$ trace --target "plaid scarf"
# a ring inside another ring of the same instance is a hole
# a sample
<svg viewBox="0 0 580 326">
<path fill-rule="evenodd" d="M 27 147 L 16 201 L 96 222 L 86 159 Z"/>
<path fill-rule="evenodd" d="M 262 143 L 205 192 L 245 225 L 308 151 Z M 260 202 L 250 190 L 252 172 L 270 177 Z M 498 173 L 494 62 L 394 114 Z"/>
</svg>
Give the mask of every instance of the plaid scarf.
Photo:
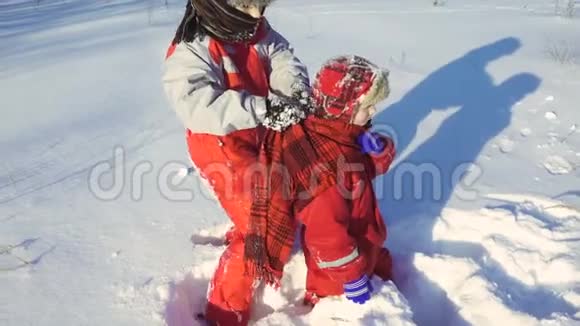
<svg viewBox="0 0 580 326">
<path fill-rule="evenodd" d="M 295 212 L 306 206 L 314 197 L 337 184 L 338 176 L 344 173 L 342 163 L 351 162 L 360 162 L 364 159 L 355 138 L 363 132 L 365 128 L 345 123 L 342 119 L 332 120 L 311 116 L 300 123 L 290 126 L 283 132 L 267 129 L 259 152 L 259 164 L 261 171 L 254 176 L 252 186 L 254 200 L 252 205 L 248 233 L 245 240 L 245 256 L 247 273 L 276 287 L 280 285 L 283 269 L 290 256 L 293 246 L 296 229 Z"/>
</svg>

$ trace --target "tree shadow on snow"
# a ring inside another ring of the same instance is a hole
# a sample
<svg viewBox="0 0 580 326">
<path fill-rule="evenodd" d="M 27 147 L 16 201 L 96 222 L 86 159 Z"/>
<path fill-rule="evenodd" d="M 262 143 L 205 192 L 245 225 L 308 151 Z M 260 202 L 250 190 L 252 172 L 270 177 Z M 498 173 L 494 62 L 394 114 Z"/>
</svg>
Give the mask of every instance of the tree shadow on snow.
<svg viewBox="0 0 580 326">
<path fill-rule="evenodd" d="M 531 73 L 519 73 L 496 85 L 486 70 L 487 65 L 493 61 L 512 54 L 522 46 L 517 38 L 505 38 L 470 51 L 436 70 L 407 93 L 398 101 L 379 113 L 373 120 L 375 127 L 382 128 L 387 125 L 396 135 L 397 151 L 401 158 L 386 175 L 376 181 L 377 193 L 380 199 L 382 212 L 391 226 L 403 221 L 412 227 L 404 234 L 389 234 L 388 246 L 395 252 L 396 278 L 408 275 L 398 275 L 397 271 L 417 275 L 412 280 L 417 284 L 398 284 L 413 309 L 415 322 L 421 325 L 464 325 L 469 323 L 460 316 L 458 307 L 447 297 L 446 293 L 427 277 L 429 271 L 417 271 L 412 261 L 413 253 L 420 252 L 430 255 L 450 253 L 433 251 L 443 247 L 433 242 L 432 233 L 436 220 L 454 192 L 466 195 L 464 184 L 469 180 L 465 163 L 474 163 L 485 145 L 509 125 L 514 105 L 539 87 L 541 80 Z M 432 136 L 412 150 L 409 145 L 416 136 L 418 124 L 435 111 L 445 111 L 450 114 Z M 553 303 L 538 311 L 536 304 L 528 305 L 524 302 L 511 302 L 508 306 L 536 317 L 545 317 L 551 312 L 569 312 L 562 300 L 547 292 L 542 295 L 543 299 Z M 496 268 L 489 276 L 491 280 L 503 284 L 520 293 L 536 293 L 524 284 L 506 274 L 502 269 Z M 469 244 L 481 251 L 485 250 L 480 244 Z M 430 307 L 424 307 L 427 302 Z"/>
</svg>

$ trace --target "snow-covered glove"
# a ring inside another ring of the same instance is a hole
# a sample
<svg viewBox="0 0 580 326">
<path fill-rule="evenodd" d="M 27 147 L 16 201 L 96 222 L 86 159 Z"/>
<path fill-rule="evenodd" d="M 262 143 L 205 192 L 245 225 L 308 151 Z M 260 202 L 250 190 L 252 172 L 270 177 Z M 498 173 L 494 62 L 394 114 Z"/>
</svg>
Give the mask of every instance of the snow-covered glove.
<svg viewBox="0 0 580 326">
<path fill-rule="evenodd" d="M 371 294 L 373 290 L 372 286 L 366 274 L 356 280 L 345 284 L 344 285 L 344 291 L 347 299 L 355 303 L 359 304 L 363 304 L 369 300 L 370 300 Z"/>
<path fill-rule="evenodd" d="M 282 131 L 290 126 L 298 123 L 306 118 L 312 111 L 312 100 L 308 92 L 304 90 L 297 89 L 292 96 L 287 96 L 270 93 L 270 94 L 267 100 L 267 112 L 264 121 L 261 123 L 268 128 L 277 131 Z"/>
<path fill-rule="evenodd" d="M 386 145 L 379 133 L 373 132 L 364 132 L 358 137 L 357 141 L 361 148 L 361 151 L 365 154 L 379 154 L 385 149 Z"/>
</svg>

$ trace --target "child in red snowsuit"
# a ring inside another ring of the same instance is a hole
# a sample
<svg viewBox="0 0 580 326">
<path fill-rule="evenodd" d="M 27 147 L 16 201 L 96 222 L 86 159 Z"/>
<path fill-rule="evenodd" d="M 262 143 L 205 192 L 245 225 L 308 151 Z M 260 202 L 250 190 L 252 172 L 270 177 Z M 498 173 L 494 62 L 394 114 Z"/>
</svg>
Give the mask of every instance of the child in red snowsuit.
<svg viewBox="0 0 580 326">
<path fill-rule="evenodd" d="M 289 95 L 297 85 L 309 85 L 308 76 L 305 66 L 294 56 L 292 47 L 282 36 L 272 29 L 262 15 L 271 0 L 188 0 L 185 14 L 167 54 L 163 79 L 165 90 L 177 115 L 187 130 L 186 137 L 191 160 L 201 177 L 207 180 L 224 210 L 235 225 L 228 237 L 229 244 L 221 258 L 208 290 L 208 308 L 205 316 L 209 323 L 221 325 L 246 325 L 249 319 L 250 304 L 255 280 L 244 272 L 243 251 L 252 201 L 249 188 L 245 182 L 247 172 L 256 161 L 262 132 L 261 123 L 267 111 L 267 99 L 270 92 Z"/>
<path fill-rule="evenodd" d="M 298 217 L 304 226 L 302 234 L 303 248 L 308 269 L 305 300 L 314 303 L 320 297 L 345 293 L 348 299 L 362 304 L 370 298 L 371 289 L 367 278 L 375 274 L 384 280 L 391 279 L 391 258 L 387 249 L 382 247 L 386 239 L 387 231 L 377 203 L 372 184 L 374 177 L 387 171 L 395 155 L 394 145 L 391 139 L 361 130 L 357 139 L 359 148 L 343 146 L 345 153 L 359 150 L 363 155 L 352 163 L 360 163 L 362 167 L 353 171 L 344 171 L 343 181 L 314 198 L 307 206 L 298 213 Z M 327 62 L 317 75 L 313 91 L 313 97 L 326 119 L 337 119 L 358 126 L 365 126 L 376 110 L 375 105 L 387 97 L 389 92 L 387 77 L 387 73 L 383 73 L 374 65 L 363 59 L 342 57 Z M 363 76 L 374 75 L 371 79 Z"/>
<path fill-rule="evenodd" d="M 247 258 L 263 279 L 275 283 L 280 279 L 283 265 L 289 258 L 293 241 L 292 226 L 302 222 L 302 244 L 308 269 L 305 302 L 314 305 L 319 297 L 345 294 L 349 300 L 359 303 L 367 302 L 372 291 L 368 278 L 374 274 L 385 280 L 391 278 L 391 258 L 387 249 L 383 248 L 387 231 L 378 207 L 372 183 L 375 176 L 386 172 L 395 154 L 393 142 L 389 138 L 368 132 L 369 122 L 377 104 L 389 95 L 388 74 L 362 57 L 338 57 L 327 62 L 318 73 L 312 91 L 311 115 L 300 123 L 287 125 L 288 118 L 300 104 L 282 101 L 279 107 L 273 106 L 266 119 L 267 130 L 260 154 L 260 164 L 279 167 L 271 170 L 268 180 L 260 180 L 255 190 L 257 195 L 253 205 L 246 251 Z M 277 117 L 270 118 L 276 110 L 282 111 Z M 318 181 L 313 186 L 310 182 L 313 178 Z M 289 186 L 284 188 L 284 181 L 288 181 Z"/>
</svg>

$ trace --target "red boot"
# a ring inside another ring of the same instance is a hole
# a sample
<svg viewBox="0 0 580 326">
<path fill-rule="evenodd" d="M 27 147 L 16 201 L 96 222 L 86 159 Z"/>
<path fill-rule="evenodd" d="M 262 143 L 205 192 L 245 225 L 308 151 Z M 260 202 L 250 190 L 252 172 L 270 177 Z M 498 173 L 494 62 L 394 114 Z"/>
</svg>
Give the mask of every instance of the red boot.
<svg viewBox="0 0 580 326">
<path fill-rule="evenodd" d="M 314 293 L 310 291 L 306 291 L 303 301 L 303 305 L 311 307 L 314 307 L 320 300 L 320 298 Z"/>
<path fill-rule="evenodd" d="M 245 274 L 244 258 L 243 256 L 244 242 L 240 239 L 234 238 L 223 253 L 217 268 L 211 281 L 209 286 L 208 297 L 208 305 L 206 311 L 206 319 L 210 325 L 223 326 L 247 326 L 249 321 L 253 291 L 254 279 Z"/>
<path fill-rule="evenodd" d="M 248 325 L 249 321 L 249 311 L 241 311 L 225 310 L 209 302 L 206 311 L 205 319 L 208 325 L 215 326 L 244 326 Z"/>
<path fill-rule="evenodd" d="M 376 264 L 374 270 L 374 274 L 381 278 L 383 281 L 387 281 L 393 279 L 392 270 L 393 264 L 391 254 L 387 248 L 381 248 L 377 258 Z"/>
</svg>

